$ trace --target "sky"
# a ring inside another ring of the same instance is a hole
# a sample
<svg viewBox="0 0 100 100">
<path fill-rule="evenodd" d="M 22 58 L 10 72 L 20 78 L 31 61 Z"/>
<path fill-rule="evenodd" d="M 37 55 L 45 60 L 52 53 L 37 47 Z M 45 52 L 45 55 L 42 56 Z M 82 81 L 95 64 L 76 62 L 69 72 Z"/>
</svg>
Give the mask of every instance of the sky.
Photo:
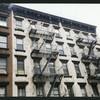
<svg viewBox="0 0 100 100">
<path fill-rule="evenodd" d="M 39 4 L 35 3 L 36 4 L 32 3 L 34 4 L 30 3 L 18 3 L 20 4 L 15 3 L 14 5 L 24 6 L 22 7 L 24 7 L 33 9 L 39 11 L 55 15 L 66 18 L 73 20 L 74 20 L 85 23 L 90 24 L 98 27 L 96 29 L 96 33 L 100 38 L 100 10 L 99 12 L 100 8 L 100 4 L 66 4 L 68 3 L 62 4 L 57 4 L 57 3 L 55 4 L 51 3 L 53 4 L 47 3 L 48 4 L 44 3 L 46 4 L 40 3 L 41 4 L 37 3 Z"/>
</svg>

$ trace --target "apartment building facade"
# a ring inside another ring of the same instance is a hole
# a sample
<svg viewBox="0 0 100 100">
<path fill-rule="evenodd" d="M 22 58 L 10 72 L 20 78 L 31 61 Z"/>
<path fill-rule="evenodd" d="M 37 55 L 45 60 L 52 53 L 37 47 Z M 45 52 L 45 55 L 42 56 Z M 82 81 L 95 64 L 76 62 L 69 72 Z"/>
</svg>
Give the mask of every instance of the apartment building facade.
<svg viewBox="0 0 100 100">
<path fill-rule="evenodd" d="M 6 65 L 8 75 L 7 75 L 1 71 L 0 75 L 0 79 L 5 77 L 9 82 L 9 83 L 6 87 L 5 93 L 2 86 L 3 85 L 0 85 L 0 91 L 1 97 L 3 93 L 7 96 L 21 96 L 44 97 L 91 97 L 100 96 L 100 75 L 99 77 L 100 71 L 100 51 L 100 41 L 97 37 L 96 32 L 96 26 L 91 25 L 64 18 L 37 11 L 19 6 L 7 4 L 1 4 L 0 7 L 4 9 L 5 7 L 5 11 L 0 9 L 0 22 L 2 22 L 2 24 L 0 24 L 0 32 L 1 37 L 0 41 L 1 45 L 1 50 L 4 50 L 5 45 L 5 41 L 8 46 L 5 48 L 9 48 L 8 50 L 2 51 L 1 51 L 0 55 L 1 59 L 0 64 L 2 71 L 4 67 Z M 5 64 L 4 55 L 6 55 L 6 51 L 9 52 L 9 56 L 7 56 L 7 63 Z M 6 41 L 3 36 L 5 33 L 9 33 L 9 34 Z M 9 17 L 7 17 L 7 21 L 3 19 L 5 14 L 4 13 L 7 13 Z M 3 27 L 1 26 L 5 26 L 4 22 L 6 22 L 9 27 Z M 1 84 L 3 83 L 1 81 L 0 84 Z M 4 75 L 1 74 L 3 73 Z"/>
</svg>

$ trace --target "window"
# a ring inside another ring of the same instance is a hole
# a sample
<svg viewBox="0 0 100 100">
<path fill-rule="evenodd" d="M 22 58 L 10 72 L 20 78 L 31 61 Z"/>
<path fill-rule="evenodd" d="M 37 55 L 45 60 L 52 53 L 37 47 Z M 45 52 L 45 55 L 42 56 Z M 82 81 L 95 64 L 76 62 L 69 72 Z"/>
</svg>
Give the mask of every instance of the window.
<svg viewBox="0 0 100 100">
<path fill-rule="evenodd" d="M 37 83 L 36 89 L 37 97 L 43 97 L 44 95 L 44 84 L 42 83 Z"/>
<path fill-rule="evenodd" d="M 54 29 L 54 33 L 55 33 L 57 37 L 60 37 L 59 29 Z"/>
<path fill-rule="evenodd" d="M 50 74 L 55 74 L 55 66 L 54 62 L 50 61 L 48 64 L 49 66 Z"/>
<path fill-rule="evenodd" d="M 32 47 L 35 49 L 38 49 L 38 42 L 37 41 L 33 41 L 32 43 Z"/>
<path fill-rule="evenodd" d="M 50 96 L 56 97 L 60 97 L 59 88 L 57 87 L 53 87 L 52 92 L 53 95 Z"/>
<path fill-rule="evenodd" d="M 92 87 L 95 97 L 98 97 L 99 95 L 98 88 L 97 90 L 97 85 L 92 85 Z"/>
<path fill-rule="evenodd" d="M 16 20 L 16 27 L 21 28 L 22 26 L 22 20 Z"/>
<path fill-rule="evenodd" d="M 72 85 L 68 84 L 67 85 L 67 86 L 69 97 L 74 97 L 73 88 L 72 90 Z"/>
<path fill-rule="evenodd" d="M 79 70 L 79 65 L 78 64 L 74 64 L 76 72 L 77 77 L 80 76 L 81 76 L 80 69 Z"/>
<path fill-rule="evenodd" d="M 87 97 L 87 95 L 85 87 L 86 86 L 80 85 L 81 92 L 83 97 Z"/>
<path fill-rule="evenodd" d="M 75 46 L 69 46 L 71 54 L 72 56 L 73 54 L 74 52 L 75 54 L 74 47 Z"/>
<path fill-rule="evenodd" d="M 7 26 L 7 20 L 6 22 L 7 18 L 3 16 L 0 16 L 0 26 Z"/>
<path fill-rule="evenodd" d="M 45 33 L 45 34 L 49 34 L 48 29 L 48 27 L 44 26 L 43 25 L 43 29 Z"/>
<path fill-rule="evenodd" d="M 19 50 L 23 50 L 23 39 L 21 38 L 17 38 L 17 47 L 15 47 Z"/>
<path fill-rule="evenodd" d="M 25 74 L 24 67 L 24 59 L 23 58 L 21 59 L 22 58 L 17 58 L 17 68 L 18 74 Z"/>
<path fill-rule="evenodd" d="M 51 51 L 51 44 L 50 43 L 46 43 L 46 49 L 47 53 L 51 53 L 52 49 Z"/>
<path fill-rule="evenodd" d="M 62 61 L 63 72 L 65 75 L 69 75 L 68 68 L 67 67 L 67 63 L 63 62 Z"/>
<path fill-rule="evenodd" d="M 31 25 L 32 29 L 36 29 L 36 28 L 35 24 L 33 24 Z"/>
<path fill-rule="evenodd" d="M 40 60 L 39 59 L 35 59 L 34 62 L 35 67 L 34 65 L 35 69 L 35 72 L 39 74 L 41 74 L 40 64 Z"/>
<path fill-rule="evenodd" d="M 59 45 L 58 48 L 59 46 L 59 53 L 60 55 L 64 55 L 63 45 Z"/>
<path fill-rule="evenodd" d="M 7 60 L 6 58 L 1 58 L 0 56 L 0 73 L 6 73 Z"/>
<path fill-rule="evenodd" d="M 26 92 L 25 87 L 18 86 L 18 96 L 23 97 L 21 96 L 26 96 Z"/>
<path fill-rule="evenodd" d="M 70 35 L 69 31 L 65 31 L 66 36 L 70 36 Z"/>
<path fill-rule="evenodd" d="M 0 87 L 0 97 L 5 97 L 6 95 L 6 87 Z"/>
<path fill-rule="evenodd" d="M 7 48 L 7 37 L 5 36 L 0 36 L 0 48 Z"/>
</svg>

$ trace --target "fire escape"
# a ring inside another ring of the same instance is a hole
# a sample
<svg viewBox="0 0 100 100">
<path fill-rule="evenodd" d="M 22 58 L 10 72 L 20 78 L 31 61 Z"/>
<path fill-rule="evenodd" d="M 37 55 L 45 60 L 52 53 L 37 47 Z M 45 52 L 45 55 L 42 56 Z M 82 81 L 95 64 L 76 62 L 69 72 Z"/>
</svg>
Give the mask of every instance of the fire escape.
<svg viewBox="0 0 100 100">
<path fill-rule="evenodd" d="M 82 56 L 82 58 L 81 59 L 83 63 L 90 63 L 91 62 L 98 68 L 94 69 L 90 69 L 89 65 L 87 69 L 88 77 L 88 82 L 91 82 L 89 83 L 94 82 L 98 82 L 100 79 L 100 53 L 98 51 L 94 51 L 94 48 L 97 42 L 96 38 L 94 39 L 79 37 L 78 38 L 76 41 L 76 43 L 83 45 L 87 45 L 88 49 L 89 50 L 83 49 Z"/>
<path fill-rule="evenodd" d="M 52 74 L 48 72 L 47 67 L 48 67 L 48 63 L 49 63 L 51 59 L 56 59 L 59 53 L 57 50 L 57 46 L 53 45 L 50 47 L 52 47 L 48 52 L 46 49 L 46 42 L 52 42 L 54 37 L 54 33 L 53 32 L 49 32 L 48 30 L 48 35 L 46 30 L 46 32 L 38 29 L 35 29 L 31 28 L 29 34 L 29 36 L 33 42 L 32 47 L 31 57 L 33 58 L 36 57 L 41 57 L 41 58 L 45 56 L 47 60 L 47 61 L 44 66 L 38 65 L 40 66 L 34 66 L 33 70 L 34 72 L 33 78 L 33 82 L 37 82 L 37 84 L 40 82 L 46 82 L 48 80 L 52 83 L 51 87 L 47 95 L 48 98 L 51 94 L 53 88 L 56 82 L 61 82 L 61 80 L 62 74 L 56 73 Z M 42 36 L 43 41 L 44 42 L 40 43 L 38 41 Z"/>
</svg>

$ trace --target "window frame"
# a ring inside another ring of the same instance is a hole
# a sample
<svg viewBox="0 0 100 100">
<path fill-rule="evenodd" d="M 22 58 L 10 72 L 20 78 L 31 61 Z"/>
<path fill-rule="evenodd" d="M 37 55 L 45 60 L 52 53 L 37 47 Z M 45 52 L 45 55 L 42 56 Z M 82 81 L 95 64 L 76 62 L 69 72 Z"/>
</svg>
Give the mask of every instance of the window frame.
<svg viewBox="0 0 100 100">
<path fill-rule="evenodd" d="M 26 96 L 26 86 L 17 86 L 18 90 L 18 97 L 27 97 Z M 19 93 L 20 95 L 19 90 L 19 89 L 21 89 L 21 94 L 23 95 L 20 96 Z M 23 94 L 23 90 L 22 89 L 24 89 L 24 96 Z"/>
<path fill-rule="evenodd" d="M 1 57 L 0 58 L 1 59 L 3 59 L 4 58 L 6 63 L 6 65 L 4 69 L 6 69 L 4 71 L 6 72 L 4 73 L 5 72 L 1 73 L 0 71 L 0 74 L 6 74 L 7 72 L 7 57 Z M 1 68 L 0 67 L 0 69 L 1 69 Z"/>
<path fill-rule="evenodd" d="M 17 29 L 18 28 L 22 28 L 22 20 L 20 19 L 15 19 L 16 21 L 15 25 Z M 21 24 L 19 24 L 20 21 Z"/>
<path fill-rule="evenodd" d="M 68 66 L 66 62 L 60 62 L 62 63 L 63 71 L 64 75 L 69 75 L 69 73 Z M 65 74 L 64 70 L 65 68 L 66 72 Z M 64 63 L 64 67 L 63 65 Z"/>
<path fill-rule="evenodd" d="M 44 90 L 44 83 L 40 82 L 41 83 L 37 83 L 36 88 L 36 93 L 37 97 L 44 97 L 44 93 L 45 95 Z M 40 88 L 41 88 L 41 89 L 40 90 Z M 41 94 L 42 94 L 42 95 L 41 96 Z"/>
<path fill-rule="evenodd" d="M 52 90 L 52 94 L 51 97 L 53 95 L 55 97 L 60 97 L 60 91 L 59 87 L 55 86 L 54 86 Z M 56 88 L 58 90 L 56 91 L 58 94 L 53 93 L 55 92 L 54 89 Z"/>
<path fill-rule="evenodd" d="M 1 22 L 6 22 L 5 23 L 5 25 L 0 24 L 0 26 L 5 27 L 9 26 L 8 25 L 7 20 L 7 16 L 4 16 L 0 15 L 0 21 Z M 5 18 L 5 21 L 4 20 L 2 21 L 1 19 L 4 18 Z"/>
<path fill-rule="evenodd" d="M 46 52 L 50 54 L 51 54 L 52 50 L 52 46 L 51 43 L 50 43 L 46 43 Z M 48 44 L 49 44 L 50 47 L 48 49 Z"/>
<path fill-rule="evenodd" d="M 76 72 L 76 75 L 78 77 L 82 76 L 81 71 L 80 71 L 79 64 L 76 63 L 74 63 L 75 71 Z M 79 69 L 77 70 L 77 69 Z M 77 69 L 76 68 L 77 68 Z M 77 73 L 78 72 L 78 73 Z"/>
<path fill-rule="evenodd" d="M 24 65 L 25 62 L 24 61 L 25 59 L 21 57 L 21 58 L 18 57 L 17 59 L 17 74 L 20 74 L 24 75 L 25 73 L 25 63 Z M 21 61 L 23 61 L 23 66 L 22 67 L 24 68 L 19 69 L 18 68 L 20 68 L 20 66 L 18 67 L 18 60 Z M 24 73 L 19 73 L 21 71 Z M 23 70 L 22 71 L 22 69 L 23 69 Z"/>
<path fill-rule="evenodd" d="M 91 85 L 93 92 L 94 93 L 95 97 L 99 97 L 99 93 L 96 83 L 95 85 Z M 96 90 L 96 91 L 95 92 L 95 90 Z"/>
<path fill-rule="evenodd" d="M 4 42 L 0 41 L 0 44 L 5 44 L 7 46 L 5 47 L 0 47 L 0 48 L 5 49 L 9 48 L 8 47 L 8 37 L 5 35 L 0 35 L 1 38 L 4 37 L 6 38 L 6 42 Z M 0 38 L 0 40 L 1 40 L 1 39 Z"/>
<path fill-rule="evenodd" d="M 16 38 L 16 49 L 19 50 L 24 50 L 24 38 L 19 37 L 21 38 L 17 37 Z M 19 38 L 19 40 L 22 40 L 22 44 L 19 44 L 17 43 Z M 21 49 L 17 47 L 19 46 L 18 45 L 22 46 L 21 47 Z"/>
<path fill-rule="evenodd" d="M 59 55 L 64 55 L 64 51 L 63 44 L 59 44 L 58 48 L 59 46 Z"/>
<path fill-rule="evenodd" d="M 55 74 L 56 72 L 55 66 L 55 62 L 53 61 L 51 61 L 48 63 L 49 69 L 50 74 Z M 52 71 L 53 71 L 53 72 L 52 73 Z"/>
<path fill-rule="evenodd" d="M 66 84 L 67 86 L 69 97 L 74 97 L 73 84 Z M 69 93 L 69 92 L 71 92 Z M 70 90 L 71 90 L 71 91 Z"/>
<path fill-rule="evenodd" d="M 0 88 L 4 88 L 6 90 L 4 90 L 4 96 L 2 96 L 1 95 L 3 95 L 3 94 L 1 94 L 0 95 L 0 98 L 1 97 L 5 97 L 7 93 L 7 87 L 5 86 L 0 86 Z"/>
<path fill-rule="evenodd" d="M 87 97 L 87 93 L 86 90 L 85 85 L 81 85 L 80 83 L 80 88 L 82 96 L 83 97 Z M 83 95 L 83 93 L 82 89 L 84 89 L 84 94 L 86 95 Z"/>
</svg>

